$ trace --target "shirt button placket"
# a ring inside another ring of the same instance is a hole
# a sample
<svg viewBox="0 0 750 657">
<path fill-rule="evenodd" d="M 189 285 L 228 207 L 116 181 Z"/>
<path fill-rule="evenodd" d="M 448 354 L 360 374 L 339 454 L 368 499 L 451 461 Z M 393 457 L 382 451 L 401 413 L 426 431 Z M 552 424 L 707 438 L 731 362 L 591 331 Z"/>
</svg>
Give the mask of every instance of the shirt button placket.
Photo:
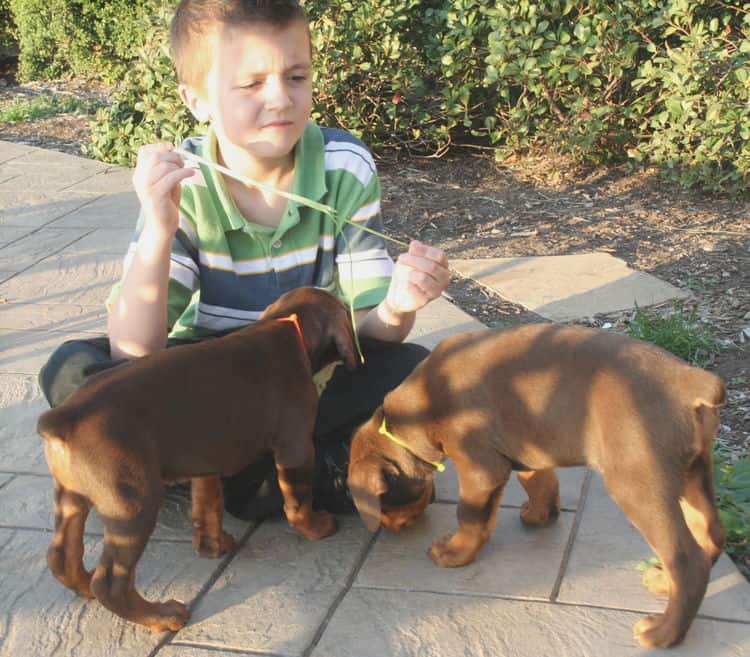
<svg viewBox="0 0 750 657">
<path fill-rule="evenodd" d="M 278 271 L 273 260 L 274 255 L 278 253 L 282 245 L 282 240 L 277 240 L 271 244 L 272 251 L 271 256 L 272 260 L 275 284 L 278 290 L 280 288 L 280 284 L 279 275 Z"/>
</svg>

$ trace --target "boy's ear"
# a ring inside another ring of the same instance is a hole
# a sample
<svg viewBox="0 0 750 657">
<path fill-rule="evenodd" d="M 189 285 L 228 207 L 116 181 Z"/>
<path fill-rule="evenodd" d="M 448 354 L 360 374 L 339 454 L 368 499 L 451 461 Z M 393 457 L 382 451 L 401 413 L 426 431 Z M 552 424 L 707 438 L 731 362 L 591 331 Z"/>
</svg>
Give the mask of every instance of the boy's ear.
<svg viewBox="0 0 750 657">
<path fill-rule="evenodd" d="M 208 104 L 195 89 L 187 85 L 181 84 L 178 87 L 179 95 L 185 104 L 196 119 L 198 121 L 202 123 L 208 122 L 210 118 L 210 114 Z"/>
</svg>

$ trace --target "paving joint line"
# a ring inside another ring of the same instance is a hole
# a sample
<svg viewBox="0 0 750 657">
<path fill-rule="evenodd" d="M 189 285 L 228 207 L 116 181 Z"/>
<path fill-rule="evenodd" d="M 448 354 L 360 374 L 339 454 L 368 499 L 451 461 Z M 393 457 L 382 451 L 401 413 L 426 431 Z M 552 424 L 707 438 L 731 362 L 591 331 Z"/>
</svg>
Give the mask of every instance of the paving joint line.
<svg viewBox="0 0 750 657">
<path fill-rule="evenodd" d="M 59 254 L 66 249 L 72 244 L 78 242 L 98 229 L 95 227 L 78 238 L 61 247 L 56 251 L 49 253 L 35 262 L 24 268 L 19 271 L 14 272 L 2 281 L 2 285 L 12 280 L 17 276 L 25 272 L 51 257 Z M 60 216 L 28 233 L 22 237 L 17 238 L 20 239 L 25 239 L 35 234 L 53 222 L 66 216 L 71 213 L 81 209 L 83 205 L 78 208 Z M 0 249 L 3 249 L 19 240 L 15 240 L 4 245 Z"/>
<path fill-rule="evenodd" d="M 29 526 L 4 524 L 0 524 L 0 530 L 21 531 L 25 531 L 41 533 L 54 533 L 54 527 L 45 528 L 36 526 Z M 192 538 L 185 538 L 185 539 L 166 536 L 164 537 L 150 536 L 148 543 L 160 543 L 180 545 L 192 543 Z M 84 531 L 83 536 L 89 538 L 94 538 L 99 539 L 104 537 L 104 532 L 88 531 Z"/>
<path fill-rule="evenodd" d="M 383 530 L 380 528 L 371 535 L 369 541 L 363 549 L 360 555 L 341 590 L 329 608 L 327 613 L 317 630 L 307 649 L 303 651 L 301 657 L 309 657 L 320 641 L 332 618 L 346 596 L 353 589 L 353 584 L 379 535 Z"/>
<path fill-rule="evenodd" d="M 608 606 L 597 604 L 568 602 L 557 600 L 553 601 L 545 597 L 524 597 L 488 592 L 446 591 L 423 589 L 399 589 L 383 586 L 365 585 L 356 587 L 357 590 L 399 593 L 416 593 L 448 597 L 455 597 L 475 599 L 480 598 L 521 603 L 529 603 L 572 608 L 579 608 L 637 614 L 652 614 L 661 613 L 650 609 L 644 609 Z M 698 613 L 695 617 L 705 620 L 743 625 L 750 625 L 750 620 L 733 619 Z"/>
<path fill-rule="evenodd" d="M 58 216 L 53 218 L 39 226 L 36 227 L 24 236 L 13 241 L 17 241 L 37 232 L 42 229 L 48 227 L 53 223 L 87 206 L 104 197 L 109 196 L 105 192 L 96 196 L 94 196 L 90 199 Z M 12 224 L 7 227 L 17 227 L 26 228 L 26 226 L 16 226 Z M 92 230 L 96 230 L 99 227 L 96 227 Z"/>
<path fill-rule="evenodd" d="M 448 500 L 439 500 L 436 500 L 430 503 L 430 505 L 458 506 L 459 500 L 454 501 Z M 501 503 L 498 508 L 501 509 L 513 509 L 518 510 L 522 508 L 522 504 L 507 504 Z M 577 513 L 579 507 L 560 507 L 560 513 Z"/>
<path fill-rule="evenodd" d="M 202 651 L 238 655 L 248 655 L 254 657 L 292 657 L 288 654 L 258 651 L 251 649 L 246 650 L 228 647 L 197 643 L 188 641 L 176 641 L 169 645 L 174 647 L 187 648 L 196 648 Z"/>
<path fill-rule="evenodd" d="M 550 602 L 556 602 L 558 598 L 560 589 L 569 563 L 570 558 L 582 519 L 593 474 L 590 468 L 587 471 L 581 486 L 579 501 L 571 530 L 565 547 L 563 553 L 555 582 L 550 597 Z"/>
<path fill-rule="evenodd" d="M 12 157 L 6 160 L 0 161 L 0 165 L 8 163 L 25 157 L 34 151 L 30 150 L 25 153 L 20 154 Z M 31 146 L 28 146 L 28 148 L 32 149 L 36 147 Z M 9 143 L 19 143 L 17 142 L 6 142 Z M 26 146 L 25 144 L 21 144 L 21 146 Z M 18 174 L 21 175 L 23 174 Z"/>
<path fill-rule="evenodd" d="M 0 491 L 9 484 L 16 479 L 16 475 L 10 474 L 9 478 L 6 482 L 0 483 Z"/>
<path fill-rule="evenodd" d="M 263 519 L 255 524 L 250 525 L 241 538 L 237 542 L 233 551 L 225 557 L 222 561 L 216 568 L 206 582 L 187 606 L 191 615 L 201 600 L 205 595 L 214 585 L 244 547 L 253 535 L 263 523 Z M 155 657 L 163 648 L 172 644 L 173 639 L 177 636 L 177 632 L 169 632 L 166 636 L 162 638 L 146 657 Z"/>
</svg>

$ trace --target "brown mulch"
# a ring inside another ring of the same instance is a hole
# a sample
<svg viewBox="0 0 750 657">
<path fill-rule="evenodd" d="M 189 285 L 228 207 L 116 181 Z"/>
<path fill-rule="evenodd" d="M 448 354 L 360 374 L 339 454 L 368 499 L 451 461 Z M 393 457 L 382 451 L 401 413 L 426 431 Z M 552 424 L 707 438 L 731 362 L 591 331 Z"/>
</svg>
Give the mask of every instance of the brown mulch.
<svg viewBox="0 0 750 657">
<path fill-rule="evenodd" d="M 444 248 L 449 258 L 478 258 L 565 254 L 605 251 L 692 294 L 678 306 L 686 313 L 693 313 L 725 347 L 707 367 L 722 376 L 729 389 L 728 405 L 723 409 L 719 441 L 737 456 L 750 453 L 750 201 L 715 198 L 665 182 L 653 171 L 631 173 L 619 168 L 577 166 L 562 158 L 532 157 L 497 165 L 489 150 L 461 149 L 441 158 L 392 157 L 378 160 L 383 188 L 383 213 L 387 232 L 400 239 L 416 238 Z M 86 116 L 60 115 L 40 121 L 0 125 L 0 138 L 77 155 L 90 134 Z M 458 306 L 488 325 L 535 321 L 539 317 L 467 279 L 455 277 L 447 293 Z M 17 85 L 11 76 L 0 77 L 0 103 L 14 96 L 47 93 L 71 94 L 86 99 L 107 97 L 107 88 L 74 82 Z M 581 323 L 624 329 L 633 313 L 627 312 L 581 319 Z"/>
</svg>

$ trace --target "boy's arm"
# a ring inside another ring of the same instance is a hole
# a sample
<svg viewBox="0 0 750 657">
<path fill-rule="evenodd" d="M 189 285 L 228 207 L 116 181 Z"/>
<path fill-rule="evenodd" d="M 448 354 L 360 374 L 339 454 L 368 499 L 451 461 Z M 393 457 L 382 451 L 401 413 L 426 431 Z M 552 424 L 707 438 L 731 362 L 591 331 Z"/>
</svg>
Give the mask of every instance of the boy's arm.
<svg viewBox="0 0 750 657">
<path fill-rule="evenodd" d="M 193 174 L 193 170 L 184 168 L 182 159 L 173 152 L 171 144 L 160 143 L 141 147 L 133 179 L 135 189 L 141 202 L 144 226 L 138 239 L 131 263 L 124 277 L 119 295 L 108 314 L 108 330 L 112 358 L 134 358 L 153 353 L 165 347 L 168 329 L 167 302 L 171 245 L 179 224 L 180 182 Z"/>
<path fill-rule="evenodd" d="M 387 341 L 403 341 L 413 326 L 417 310 L 423 307 L 436 298 L 446 289 L 450 279 L 447 259 L 442 250 L 412 240 L 408 253 L 400 255 L 395 264 L 386 298 L 373 308 L 360 310 L 355 313 L 359 335 L 371 337 Z"/>
</svg>

